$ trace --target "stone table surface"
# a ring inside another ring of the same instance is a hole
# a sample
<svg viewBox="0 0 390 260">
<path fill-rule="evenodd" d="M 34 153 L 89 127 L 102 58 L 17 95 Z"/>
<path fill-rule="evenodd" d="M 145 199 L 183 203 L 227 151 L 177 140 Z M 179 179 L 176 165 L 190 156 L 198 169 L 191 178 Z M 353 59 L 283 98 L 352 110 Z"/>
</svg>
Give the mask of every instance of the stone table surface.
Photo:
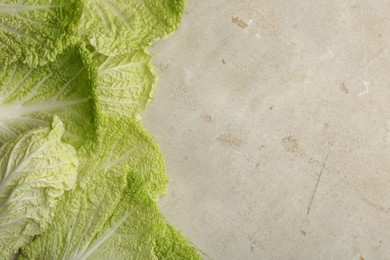
<svg viewBox="0 0 390 260">
<path fill-rule="evenodd" d="M 168 194 L 160 199 L 159 206 L 168 220 L 177 228 L 200 250 L 205 259 L 390 259 L 390 14 L 390 0 L 344 0 L 336 1 L 290 0 L 189 0 L 178 33 L 152 47 L 154 65 L 160 78 L 154 101 L 150 103 L 142 117 L 146 127 L 159 142 L 166 159 L 168 174 L 171 180 Z"/>
</svg>

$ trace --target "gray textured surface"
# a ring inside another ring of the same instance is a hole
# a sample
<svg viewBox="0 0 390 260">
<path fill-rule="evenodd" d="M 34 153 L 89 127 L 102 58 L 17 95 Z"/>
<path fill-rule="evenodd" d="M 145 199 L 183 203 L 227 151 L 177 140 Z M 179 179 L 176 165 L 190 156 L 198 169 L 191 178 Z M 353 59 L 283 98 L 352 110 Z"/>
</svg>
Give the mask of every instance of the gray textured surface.
<svg viewBox="0 0 390 260">
<path fill-rule="evenodd" d="M 168 194 L 158 203 L 166 218 L 179 229 L 203 252 L 206 259 L 390 259 L 390 49 L 390 2 L 381 0 L 373 1 L 299 1 L 279 0 L 227 1 L 189 0 L 179 32 L 153 47 L 154 61 L 160 79 L 154 102 L 150 104 L 143 116 L 147 128 L 161 144 L 171 181 Z"/>
</svg>

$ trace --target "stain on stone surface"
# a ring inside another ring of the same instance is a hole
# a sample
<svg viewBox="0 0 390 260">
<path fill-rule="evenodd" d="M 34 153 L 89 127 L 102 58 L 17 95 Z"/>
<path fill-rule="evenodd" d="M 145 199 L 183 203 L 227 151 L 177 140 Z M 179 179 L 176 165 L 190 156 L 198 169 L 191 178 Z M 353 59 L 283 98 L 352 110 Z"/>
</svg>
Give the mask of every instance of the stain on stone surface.
<svg viewBox="0 0 390 260">
<path fill-rule="evenodd" d="M 185 85 L 180 85 L 175 88 L 174 96 L 178 98 L 182 99 L 182 97 L 186 95 L 189 91 L 189 86 Z"/>
<path fill-rule="evenodd" d="M 252 252 L 253 252 L 257 249 L 264 250 L 265 247 L 264 246 L 260 240 L 255 237 L 255 234 L 251 235 L 246 238 L 250 241 L 251 244 L 250 247 Z"/>
<path fill-rule="evenodd" d="M 226 61 L 223 59 L 221 60 L 222 64 L 226 64 Z"/>
<path fill-rule="evenodd" d="M 360 252 L 360 248 L 356 245 L 353 245 L 352 250 L 353 254 L 356 255 Z"/>
<path fill-rule="evenodd" d="M 160 63 L 159 64 L 155 64 L 155 67 L 161 72 L 165 72 L 169 67 L 169 65 L 164 64 Z"/>
<path fill-rule="evenodd" d="M 308 155 L 304 150 L 303 148 L 299 146 L 298 141 L 294 136 L 290 135 L 282 139 L 281 142 L 286 152 L 294 154 L 294 156 L 296 156 L 303 159 L 309 163 L 312 164 L 317 165 L 321 165 L 321 162 L 317 159 L 312 156 Z"/>
<path fill-rule="evenodd" d="M 206 115 L 202 115 L 201 118 L 201 120 L 206 123 L 208 123 L 212 122 L 213 119 L 212 118 L 210 115 L 204 114 Z"/>
<path fill-rule="evenodd" d="M 377 251 L 383 246 L 383 242 L 382 241 L 378 241 L 380 242 L 375 246 L 372 247 L 373 250 Z"/>
<path fill-rule="evenodd" d="M 221 135 L 216 139 L 218 140 L 220 144 L 227 146 L 240 146 L 244 142 L 243 140 L 233 136 L 234 135 L 228 134 L 230 133 L 226 133 Z"/>
<path fill-rule="evenodd" d="M 236 24 L 238 26 L 243 29 L 247 27 L 249 25 L 242 20 L 237 17 L 232 17 L 232 23 Z"/>
<path fill-rule="evenodd" d="M 327 122 L 325 122 L 323 126 L 323 127 L 325 130 L 329 128 L 330 124 Z"/>
<path fill-rule="evenodd" d="M 346 83 L 341 83 L 340 87 L 339 88 L 343 93 L 348 94 L 348 89 L 345 84 Z"/>
<path fill-rule="evenodd" d="M 283 146 L 287 152 L 294 153 L 299 151 L 299 146 L 297 140 L 292 136 L 288 136 L 284 138 L 283 137 L 282 142 Z"/>
<path fill-rule="evenodd" d="M 351 5 L 351 9 L 356 10 L 360 9 L 360 5 L 356 4 L 352 4 L 354 5 Z"/>
<path fill-rule="evenodd" d="M 366 198 L 361 196 L 361 200 L 366 204 L 369 206 L 373 207 L 375 209 L 379 212 L 381 213 L 388 214 L 390 212 L 390 208 L 385 208 L 384 206 L 380 205 L 377 204 L 369 199 Z"/>
</svg>

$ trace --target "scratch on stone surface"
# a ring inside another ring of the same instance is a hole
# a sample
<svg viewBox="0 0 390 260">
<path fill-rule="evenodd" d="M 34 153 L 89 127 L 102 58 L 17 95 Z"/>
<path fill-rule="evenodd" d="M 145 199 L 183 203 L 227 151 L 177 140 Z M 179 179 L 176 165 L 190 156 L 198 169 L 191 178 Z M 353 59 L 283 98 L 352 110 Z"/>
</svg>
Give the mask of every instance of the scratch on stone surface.
<svg viewBox="0 0 390 260">
<path fill-rule="evenodd" d="M 366 81 L 363 81 L 364 87 L 365 85 L 365 90 L 364 90 L 358 94 L 360 96 L 365 95 L 369 93 L 369 88 L 370 82 Z"/>
<path fill-rule="evenodd" d="M 364 28 L 364 24 L 365 16 L 364 11 L 363 0 L 361 0 L 360 3 L 361 8 L 360 9 L 360 28 L 363 39 L 362 44 L 363 58 L 365 61 L 367 54 L 366 37 Z"/>
<path fill-rule="evenodd" d="M 373 62 L 374 61 L 378 58 L 384 53 L 386 52 L 388 48 L 383 48 L 383 49 L 376 54 L 375 54 L 369 58 L 369 60 L 361 67 L 361 71 L 362 70 L 370 66 Z"/>
<path fill-rule="evenodd" d="M 311 214 L 310 213 L 311 207 L 313 202 L 319 185 L 323 172 L 325 168 L 326 163 L 328 159 L 330 152 L 333 147 L 333 142 L 332 142 L 329 147 L 328 151 L 324 160 L 322 164 L 322 165 L 317 181 L 314 191 L 309 204 L 307 211 L 307 215 Z"/>
<path fill-rule="evenodd" d="M 202 259 L 206 259 L 213 260 L 209 255 L 197 247 L 192 241 L 188 240 L 202 255 Z M 208 258 L 203 258 L 206 257 Z"/>
<path fill-rule="evenodd" d="M 370 65 L 384 54 L 386 54 L 388 50 L 388 48 L 384 48 L 377 53 L 372 56 L 366 63 L 361 66 L 360 66 L 358 70 L 354 72 L 351 76 L 348 77 L 343 80 L 344 82 L 354 78 L 358 75 L 363 74 L 366 78 L 367 70 L 367 69 Z"/>
<path fill-rule="evenodd" d="M 365 198 L 361 198 L 361 200 L 369 206 L 370 206 L 376 209 L 377 211 L 381 213 L 388 214 L 390 212 L 390 208 L 386 208 L 383 206 L 379 205 L 375 203 L 369 199 Z"/>
</svg>

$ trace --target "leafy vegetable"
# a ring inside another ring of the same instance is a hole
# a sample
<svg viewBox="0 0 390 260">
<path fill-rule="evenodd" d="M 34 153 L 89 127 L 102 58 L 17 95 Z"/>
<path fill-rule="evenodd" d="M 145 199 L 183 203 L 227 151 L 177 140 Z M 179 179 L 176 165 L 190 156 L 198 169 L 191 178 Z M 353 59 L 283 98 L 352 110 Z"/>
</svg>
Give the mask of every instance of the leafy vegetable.
<svg viewBox="0 0 390 260">
<path fill-rule="evenodd" d="M 0 259 L 10 258 L 22 246 L 29 242 L 35 235 L 39 234 L 48 227 L 53 217 L 54 210 L 59 198 L 65 190 L 73 188 L 76 180 L 78 161 L 75 150 L 69 145 L 62 142 L 61 137 L 64 131 L 63 125 L 58 118 L 54 118 L 51 127 L 42 128 L 35 130 L 29 131 L 3 145 L 0 150 Z"/>
<path fill-rule="evenodd" d="M 146 132 L 141 123 L 132 118 L 117 117 L 111 115 L 107 116 L 102 116 L 100 120 L 100 127 L 98 133 L 98 141 L 94 143 L 96 151 L 92 154 L 96 157 L 89 160 L 88 165 L 95 165 L 96 169 L 104 168 L 105 171 L 109 170 L 128 171 L 126 170 L 135 171 L 144 182 L 145 188 L 148 189 L 149 193 L 152 198 L 157 198 L 166 191 L 167 179 L 165 169 L 165 164 L 158 145 L 153 140 L 152 136 Z M 85 154 L 90 154 L 92 148 L 88 148 Z"/>
<path fill-rule="evenodd" d="M 188 243 L 181 233 L 176 230 L 168 223 L 164 223 L 164 225 L 156 235 L 156 244 L 155 253 L 158 259 L 201 259 L 196 250 L 193 246 Z"/>
<path fill-rule="evenodd" d="M 98 52 L 108 56 L 114 56 L 131 52 L 147 46 L 162 38 L 176 30 L 180 22 L 180 16 L 184 7 L 184 0 L 86 0 L 86 3 L 81 21 L 80 33 Z"/>
<path fill-rule="evenodd" d="M 181 237 L 177 244 L 178 248 L 171 248 L 162 254 L 156 251 L 156 235 L 175 231 L 169 226 L 164 225 L 163 217 L 159 214 L 155 202 L 149 196 L 137 174 L 129 172 L 126 174 L 105 174 L 97 178 L 109 182 L 106 190 L 95 190 L 86 186 L 86 190 L 73 194 L 73 198 L 77 198 L 72 205 L 73 215 L 62 211 L 58 214 L 59 218 L 53 223 L 57 223 L 50 230 L 23 249 L 20 259 L 124 259 L 200 259 L 192 247 L 185 248 L 186 243 Z M 90 200 L 95 201 L 96 208 L 84 209 L 90 205 Z M 127 183 L 126 187 L 119 187 L 117 183 Z M 166 241 L 174 242 L 175 237 L 171 236 Z M 127 176 L 127 180 L 122 179 Z"/>
<path fill-rule="evenodd" d="M 3 0 L 0 4 L 0 58 L 4 64 L 8 65 L 20 58 L 22 62 L 34 67 L 45 64 L 55 60 L 57 54 L 61 53 L 72 41 L 71 33 L 75 31 L 82 12 L 82 1 L 76 0 L 26 0 L 22 1 L 8 0 Z"/>
<path fill-rule="evenodd" d="M 164 161 L 158 145 L 142 126 L 140 114 L 151 99 L 157 80 L 152 67 L 150 54 L 146 48 L 159 39 L 165 37 L 177 29 L 184 6 L 184 0 L 30 0 L 22 1 L 4 0 L 0 6 L 0 76 L 0 259 L 200 259 L 197 252 L 180 233 L 164 220 L 157 207 L 156 201 L 166 190 L 167 180 Z"/>
<path fill-rule="evenodd" d="M 148 259 L 154 259 L 155 234 L 158 234 L 158 228 L 162 226 L 163 220 L 158 212 L 154 201 L 150 195 L 150 186 L 159 187 L 163 183 L 157 179 L 162 177 L 165 182 L 165 176 L 159 176 L 154 182 L 149 180 L 154 177 L 152 173 L 157 171 L 164 172 L 163 163 L 159 157 L 158 147 L 154 146 L 150 137 L 138 124 L 129 119 L 123 121 L 120 127 L 113 117 L 106 121 L 114 123 L 104 129 L 100 136 L 102 141 L 97 146 L 84 148 L 80 152 L 85 159 L 80 170 L 77 187 L 69 193 L 59 206 L 53 225 L 44 233 L 36 238 L 23 252 L 23 256 L 27 259 L 36 259 L 40 257 L 47 259 L 107 259 L 127 259 L 131 258 Z"/>
<path fill-rule="evenodd" d="M 94 135 L 93 82 L 91 78 L 96 77 L 86 65 L 88 61 L 88 56 L 84 55 L 82 49 L 74 47 L 68 49 L 53 62 L 45 66 L 37 68 L 32 68 L 19 62 L 13 64 L 0 67 L 0 144 L 12 138 L 29 129 L 39 126 L 48 126 L 54 114 L 60 117 L 65 124 L 67 130 L 66 135 L 71 143 L 75 145 L 84 139 Z"/>
<path fill-rule="evenodd" d="M 135 117 L 142 111 L 150 100 L 156 83 L 156 79 L 152 67 L 150 54 L 143 50 L 139 50 L 129 54 L 110 57 L 101 56 L 97 59 L 100 64 L 98 70 L 98 78 L 97 95 L 100 106 L 105 112 L 116 115 L 131 116 Z"/>
</svg>

